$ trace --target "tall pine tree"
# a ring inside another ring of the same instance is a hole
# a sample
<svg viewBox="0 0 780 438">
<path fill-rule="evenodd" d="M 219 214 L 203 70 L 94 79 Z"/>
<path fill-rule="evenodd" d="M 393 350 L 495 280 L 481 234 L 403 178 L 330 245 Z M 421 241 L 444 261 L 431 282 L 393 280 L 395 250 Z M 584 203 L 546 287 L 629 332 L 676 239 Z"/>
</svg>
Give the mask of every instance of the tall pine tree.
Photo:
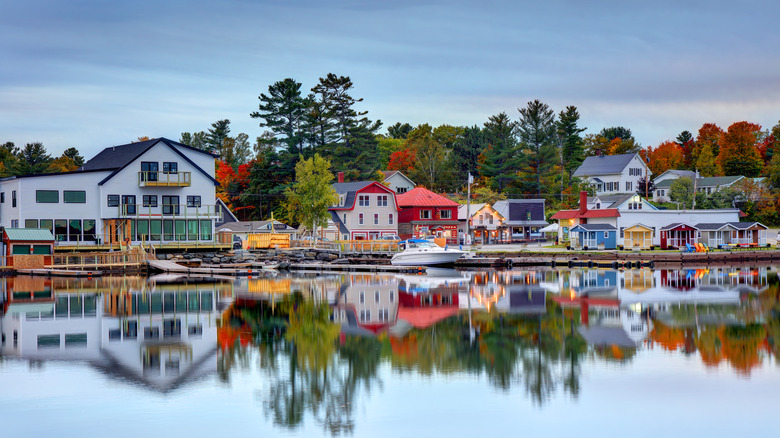
<svg viewBox="0 0 780 438">
<path fill-rule="evenodd" d="M 559 162 L 557 158 L 557 150 L 555 142 L 556 127 L 554 111 L 546 104 L 537 99 L 528 103 L 526 108 L 519 109 L 520 115 L 517 132 L 521 144 L 522 158 L 520 172 L 523 193 L 534 193 L 541 196 L 554 180 L 558 180 L 560 176 L 550 172 Z"/>
</svg>

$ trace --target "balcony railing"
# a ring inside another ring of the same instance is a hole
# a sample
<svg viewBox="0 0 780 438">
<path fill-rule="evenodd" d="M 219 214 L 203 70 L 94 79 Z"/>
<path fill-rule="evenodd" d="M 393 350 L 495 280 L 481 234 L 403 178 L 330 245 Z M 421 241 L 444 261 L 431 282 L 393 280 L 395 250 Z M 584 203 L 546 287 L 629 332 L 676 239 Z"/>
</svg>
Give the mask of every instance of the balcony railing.
<svg viewBox="0 0 780 438">
<path fill-rule="evenodd" d="M 187 187 L 191 186 L 191 172 L 173 172 L 151 171 L 140 171 L 138 174 L 138 183 L 139 187 Z"/>
<path fill-rule="evenodd" d="M 118 207 L 118 218 L 136 218 L 145 219 L 152 218 L 175 219 L 214 219 L 221 220 L 221 209 L 215 204 L 198 206 L 183 204 L 160 204 L 156 206 L 145 206 L 142 204 L 120 204 Z"/>
</svg>

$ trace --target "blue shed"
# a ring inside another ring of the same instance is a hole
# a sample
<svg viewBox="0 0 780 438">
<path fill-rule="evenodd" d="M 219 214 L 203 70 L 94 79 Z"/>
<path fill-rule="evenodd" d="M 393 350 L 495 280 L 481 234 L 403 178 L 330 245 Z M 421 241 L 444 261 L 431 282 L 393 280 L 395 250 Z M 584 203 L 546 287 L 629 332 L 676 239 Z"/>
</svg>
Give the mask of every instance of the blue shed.
<svg viewBox="0 0 780 438">
<path fill-rule="evenodd" d="M 584 249 L 616 249 L 617 243 L 617 228 L 608 224 L 580 224 L 570 229 L 570 234 L 573 248 Z"/>
</svg>

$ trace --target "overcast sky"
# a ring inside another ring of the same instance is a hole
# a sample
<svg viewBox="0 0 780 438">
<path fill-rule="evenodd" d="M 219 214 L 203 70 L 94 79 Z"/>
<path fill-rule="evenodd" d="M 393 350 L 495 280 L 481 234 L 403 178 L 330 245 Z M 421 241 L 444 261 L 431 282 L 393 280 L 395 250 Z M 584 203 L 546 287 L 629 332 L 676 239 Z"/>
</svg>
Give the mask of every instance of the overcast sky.
<svg viewBox="0 0 780 438">
<path fill-rule="evenodd" d="M 714 122 L 723 128 L 742 119 L 770 128 L 780 120 L 780 34 L 777 27 L 780 4 L 770 1 L 520 1 L 341 0 L 223 1 L 176 1 L 0 0 L 0 142 L 12 141 L 19 146 L 40 140 L 53 156 L 73 145 L 88 159 L 104 147 L 131 142 L 140 136 L 180 139 L 181 132 L 207 130 L 215 120 L 231 119 L 232 135 L 245 131 L 252 140 L 263 132 L 249 114 L 258 108 L 258 95 L 275 82 L 291 76 L 308 90 L 329 72 L 350 77 L 354 82 L 353 97 L 364 98 L 360 108 L 388 126 L 397 122 L 482 126 L 489 116 L 504 111 L 515 119 L 529 100 L 540 99 L 558 112 L 569 104 L 578 108 L 588 134 L 615 125 L 628 127 L 643 146 L 653 146 L 686 130 L 696 133 L 703 123 Z"/>
</svg>

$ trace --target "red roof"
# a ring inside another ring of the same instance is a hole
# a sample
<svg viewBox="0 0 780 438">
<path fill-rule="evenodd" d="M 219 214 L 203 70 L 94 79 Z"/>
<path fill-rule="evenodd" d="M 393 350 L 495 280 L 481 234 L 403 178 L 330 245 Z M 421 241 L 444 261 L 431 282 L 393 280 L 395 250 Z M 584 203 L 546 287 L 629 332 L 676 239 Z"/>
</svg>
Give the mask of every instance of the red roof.
<svg viewBox="0 0 780 438">
<path fill-rule="evenodd" d="M 397 315 L 397 319 L 402 319 L 408 322 L 413 326 L 417 328 L 426 328 L 442 320 L 458 314 L 459 310 L 457 306 L 440 307 L 434 306 L 430 306 L 418 308 L 412 308 L 399 306 Z"/>
<path fill-rule="evenodd" d="M 577 210 L 560 210 L 553 215 L 552 214 L 551 219 L 572 219 L 578 217 L 579 211 Z"/>
<path fill-rule="evenodd" d="M 399 195 L 397 195 L 397 205 L 400 207 L 418 207 L 422 206 L 437 207 L 459 207 L 458 203 L 438 194 L 432 192 L 422 187 L 417 187 L 407 192 Z"/>
</svg>

